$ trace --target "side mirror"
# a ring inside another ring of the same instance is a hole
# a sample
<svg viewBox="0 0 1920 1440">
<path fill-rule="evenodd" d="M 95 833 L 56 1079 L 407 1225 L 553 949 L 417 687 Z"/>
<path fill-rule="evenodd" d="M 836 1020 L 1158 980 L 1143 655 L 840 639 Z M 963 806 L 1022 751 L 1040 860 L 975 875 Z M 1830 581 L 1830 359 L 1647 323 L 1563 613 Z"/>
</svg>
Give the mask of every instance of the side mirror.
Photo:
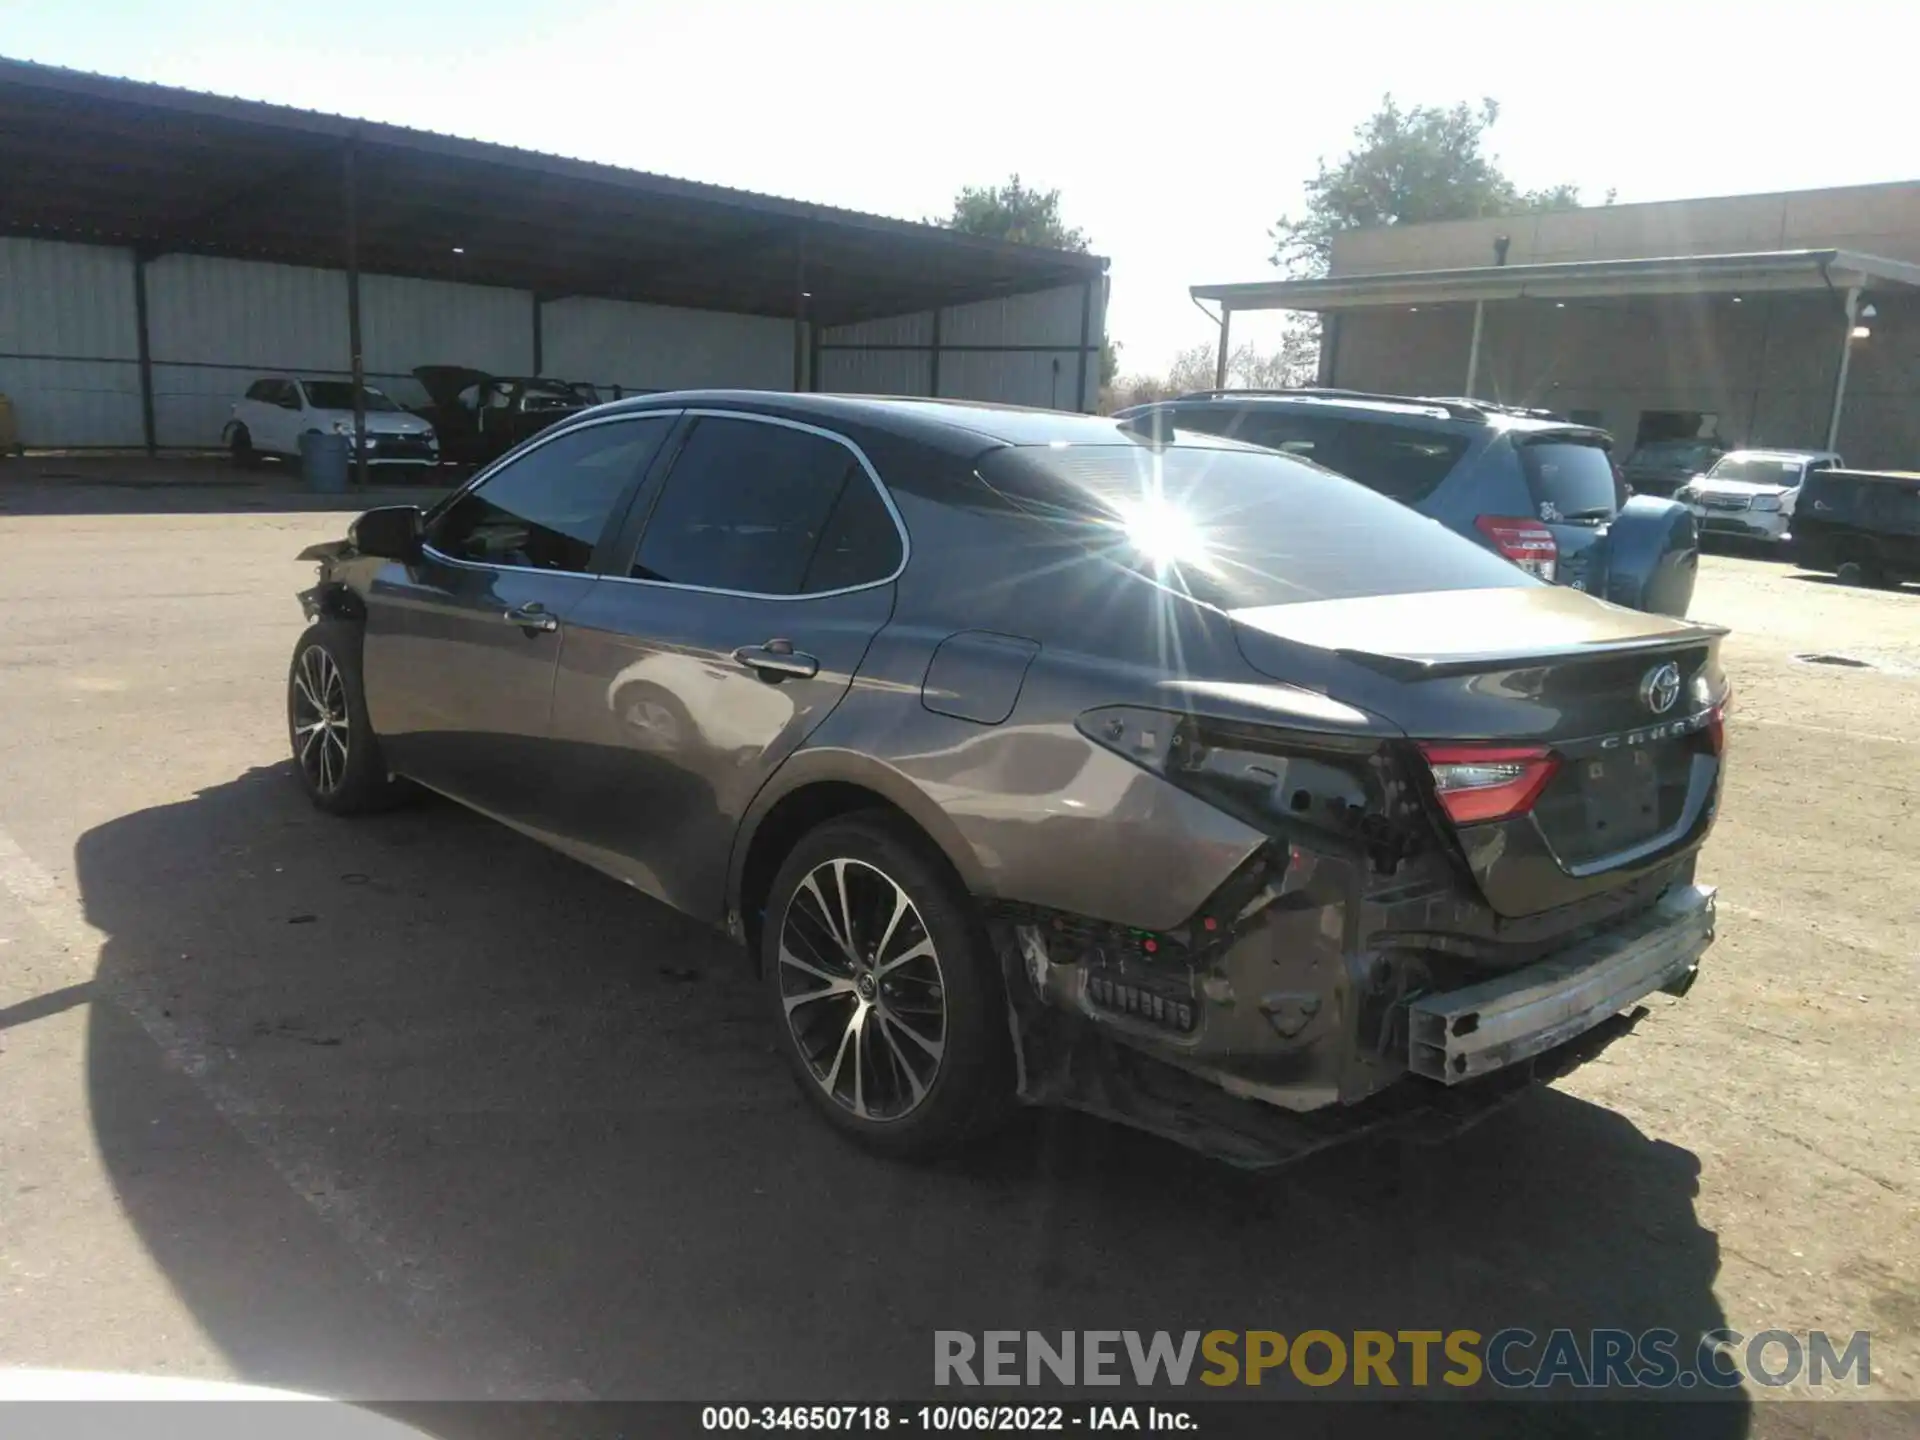
<svg viewBox="0 0 1920 1440">
<path fill-rule="evenodd" d="M 417 506 L 403 505 L 376 508 L 363 513 L 348 527 L 348 543 L 360 554 L 409 563 L 420 555 L 423 514 Z"/>
</svg>

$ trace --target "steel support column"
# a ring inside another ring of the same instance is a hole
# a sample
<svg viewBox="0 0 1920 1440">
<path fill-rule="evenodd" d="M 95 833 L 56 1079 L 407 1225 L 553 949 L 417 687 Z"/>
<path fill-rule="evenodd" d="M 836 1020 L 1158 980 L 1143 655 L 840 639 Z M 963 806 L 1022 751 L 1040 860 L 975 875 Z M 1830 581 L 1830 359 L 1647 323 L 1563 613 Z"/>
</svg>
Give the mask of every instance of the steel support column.
<svg viewBox="0 0 1920 1440">
<path fill-rule="evenodd" d="M 1858 322 L 1860 286 L 1849 287 L 1846 294 L 1843 341 L 1831 406 L 1826 442 L 1827 450 L 1836 450 L 1854 341 L 1852 333 Z"/>
<path fill-rule="evenodd" d="M 1219 323 L 1219 336 L 1215 372 L 1215 389 L 1224 390 L 1226 386 L 1230 339 L 1231 310 L 1223 303 Z"/>
<path fill-rule="evenodd" d="M 931 342 L 929 392 L 930 398 L 940 398 L 941 365 L 942 321 L 943 307 L 936 304 L 931 313 Z"/>
<path fill-rule="evenodd" d="M 1087 397 L 1087 380 L 1093 309 L 1093 282 L 1089 280 L 1083 284 L 1077 381 L 1074 410 L 1078 412 L 1090 412 L 1094 407 L 1089 405 Z"/>
<path fill-rule="evenodd" d="M 138 369 L 141 398 L 144 447 L 150 459 L 157 453 L 157 443 L 150 341 L 149 311 L 146 278 L 147 254 L 137 248 L 134 253 L 133 279 L 135 308 Z"/>
<path fill-rule="evenodd" d="M 1463 395 L 1469 399 L 1474 398 L 1477 382 L 1484 315 L 1484 301 L 1475 301 L 1474 314 L 1465 385 Z"/>
<path fill-rule="evenodd" d="M 807 356 L 806 333 L 806 233 L 804 229 L 797 232 L 795 250 L 792 390 L 797 393 L 806 389 L 806 364 Z"/>
<path fill-rule="evenodd" d="M 348 329 L 354 422 L 354 483 L 363 489 L 368 485 L 366 445 L 365 374 L 362 336 L 358 242 L 356 147 L 350 140 L 343 151 L 343 189 L 348 315 Z"/>
<path fill-rule="evenodd" d="M 539 293 L 534 293 L 531 298 L 532 374 L 537 377 L 544 374 L 543 314 L 543 299 Z"/>
</svg>

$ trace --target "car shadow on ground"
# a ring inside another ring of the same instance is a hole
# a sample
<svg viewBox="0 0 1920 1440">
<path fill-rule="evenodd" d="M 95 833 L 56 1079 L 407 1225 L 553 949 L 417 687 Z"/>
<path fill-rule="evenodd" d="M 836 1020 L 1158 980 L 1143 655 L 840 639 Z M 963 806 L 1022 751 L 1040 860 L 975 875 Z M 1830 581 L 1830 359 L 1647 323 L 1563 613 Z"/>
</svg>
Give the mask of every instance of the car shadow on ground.
<svg viewBox="0 0 1920 1440">
<path fill-rule="evenodd" d="M 1444 1147 L 1350 1147 L 1266 1176 L 1238 1172 L 1156 1140 L 1075 1114 L 1028 1115 L 986 1153 L 933 1169 L 887 1164 L 852 1149 L 812 1116 L 784 1070 L 757 983 L 724 940 L 495 824 L 439 801 L 352 823 L 318 815 L 276 767 L 89 830 L 76 849 L 86 915 L 105 932 L 87 1057 L 93 1125 L 124 1209 L 178 1293 L 243 1378 L 355 1398 L 587 1392 L 604 1397 L 847 1399 L 930 1395 L 936 1329 L 1333 1330 L 1668 1327 L 1684 1352 L 1724 1320 L 1713 1294 L 1719 1243 L 1694 1214 L 1700 1161 L 1612 1113 L 1557 1091 L 1541 1091 Z M 1690 1434 L 1745 1434 L 1748 1412 L 1737 1400 L 1694 1411 Z M 1632 1064 L 1631 1036 L 1608 1053 Z"/>
</svg>

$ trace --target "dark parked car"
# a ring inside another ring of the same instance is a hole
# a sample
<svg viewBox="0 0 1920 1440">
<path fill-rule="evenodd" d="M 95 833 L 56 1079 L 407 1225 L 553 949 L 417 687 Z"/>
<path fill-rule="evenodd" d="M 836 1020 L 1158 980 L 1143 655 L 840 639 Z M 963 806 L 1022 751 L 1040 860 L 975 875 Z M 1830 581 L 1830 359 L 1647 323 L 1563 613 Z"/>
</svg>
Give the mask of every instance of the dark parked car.
<svg viewBox="0 0 1920 1440">
<path fill-rule="evenodd" d="M 1637 447 L 1622 467 L 1625 479 L 1636 494 L 1671 498 L 1676 490 L 1697 475 L 1707 472 L 1729 447 L 1715 439 L 1689 438 L 1648 442 Z"/>
<path fill-rule="evenodd" d="M 432 401 L 415 412 L 431 421 L 440 438 L 443 459 L 469 464 L 485 464 L 552 425 L 600 402 L 592 386 L 547 378 L 494 376 L 465 366 L 417 366 L 413 373 Z"/>
<path fill-rule="evenodd" d="M 1874 472 L 1827 469 L 1809 470 L 1801 484 L 1793 526 L 1793 560 L 1804 569 L 1834 572 L 1843 583 L 1884 586 L 1920 579 L 1920 472 Z"/>
<path fill-rule="evenodd" d="M 1684 616 L 1697 574 L 1699 547 L 1694 522 L 1684 507 L 1652 498 L 1627 498 L 1611 463 L 1607 432 L 1549 417 L 1549 412 L 1458 399 L 1384 396 L 1332 390 L 1206 392 L 1121 413 L 1186 430 L 1228 436 L 1312 460 L 1416 509 L 1544 579 L 1637 608 Z"/>
<path fill-rule="evenodd" d="M 303 557 L 320 562 L 286 689 L 297 774 L 318 807 L 344 815 L 398 799 L 403 777 L 460 800 L 736 936 L 758 961 L 768 1018 L 806 1093 L 832 1124 L 889 1154 L 939 1152 L 989 1127 L 1016 1098 L 1095 1110 L 1253 1164 L 1387 1121 L 1448 1126 L 1587 1054 L 1642 995 L 1686 990 L 1714 928 L 1712 892 L 1694 885 L 1695 858 L 1716 813 L 1727 689 L 1716 628 L 1609 606 L 1536 578 L 1362 485 L 1271 450 L 1089 417 L 929 401 L 716 391 L 618 402 L 556 428 L 433 507 L 376 509 Z"/>
</svg>

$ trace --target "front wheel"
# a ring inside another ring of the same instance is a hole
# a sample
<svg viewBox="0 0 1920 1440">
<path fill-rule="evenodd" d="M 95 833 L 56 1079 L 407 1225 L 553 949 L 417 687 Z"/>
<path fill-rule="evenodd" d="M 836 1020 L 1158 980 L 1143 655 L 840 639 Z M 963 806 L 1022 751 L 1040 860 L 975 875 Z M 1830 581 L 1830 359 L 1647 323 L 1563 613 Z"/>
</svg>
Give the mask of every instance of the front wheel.
<svg viewBox="0 0 1920 1440">
<path fill-rule="evenodd" d="M 252 443 L 250 433 L 245 426 L 235 425 L 229 438 L 229 450 L 230 458 L 235 467 L 241 469 L 253 469 L 259 464 L 259 456 Z"/>
<path fill-rule="evenodd" d="M 359 627 L 345 621 L 321 620 L 309 627 L 296 644 L 290 665 L 287 692 L 289 735 L 297 775 L 313 804 L 329 813 L 345 815 L 385 808 L 400 797 L 400 784 L 389 776 L 366 710 L 361 678 Z"/>
<path fill-rule="evenodd" d="M 803 838 L 782 865 L 769 897 L 761 939 L 764 980 L 786 1053 L 804 1092 L 829 1123 L 871 1150 L 899 1158 L 926 1158 L 951 1152 L 994 1129 L 1011 1108 L 1015 1077 L 1002 986 L 989 942 L 957 877 L 925 841 L 883 812 L 868 812 L 828 822 Z"/>
</svg>

